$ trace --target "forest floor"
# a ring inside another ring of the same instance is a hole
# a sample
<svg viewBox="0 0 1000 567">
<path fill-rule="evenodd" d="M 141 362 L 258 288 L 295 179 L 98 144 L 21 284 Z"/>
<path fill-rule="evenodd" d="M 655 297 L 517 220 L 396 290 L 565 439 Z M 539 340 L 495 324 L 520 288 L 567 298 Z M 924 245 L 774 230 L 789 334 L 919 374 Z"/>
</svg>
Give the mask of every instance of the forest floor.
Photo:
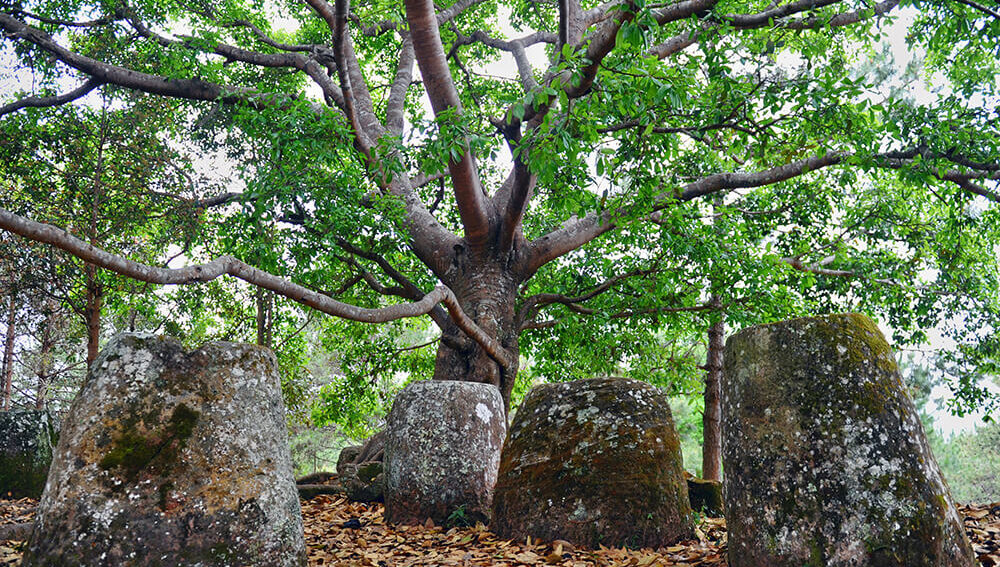
<svg viewBox="0 0 1000 567">
<path fill-rule="evenodd" d="M 556 565 L 564 567 L 633 567 L 656 566 L 718 567 L 726 565 L 726 531 L 724 519 L 701 517 L 696 534 L 698 539 L 659 549 L 632 550 L 616 548 L 604 548 L 594 551 L 580 550 L 565 542 L 513 541 L 499 539 L 481 525 L 473 527 L 409 526 L 389 526 L 384 523 L 382 504 L 354 504 L 339 496 L 322 495 L 302 502 L 302 508 L 310 566 L 461 566 L 476 567 L 494 565 L 513 566 Z M 965 519 L 965 526 L 983 567 L 1000 567 L 1000 503 L 991 505 L 968 505 L 959 507 Z M 0 500 L 0 534 L 4 525 L 29 522 L 33 516 L 36 500 Z M 19 540 L 0 541 L 0 566 L 18 565 L 24 542 Z"/>
</svg>

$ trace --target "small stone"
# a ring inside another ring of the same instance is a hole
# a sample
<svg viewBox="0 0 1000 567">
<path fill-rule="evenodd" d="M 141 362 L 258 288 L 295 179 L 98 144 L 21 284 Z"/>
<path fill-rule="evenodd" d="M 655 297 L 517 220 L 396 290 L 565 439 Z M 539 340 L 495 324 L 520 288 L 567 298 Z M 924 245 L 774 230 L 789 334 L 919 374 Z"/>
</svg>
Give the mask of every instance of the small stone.
<svg viewBox="0 0 1000 567">
<path fill-rule="evenodd" d="M 731 337 L 727 343 L 722 384 L 724 490 L 730 567 L 972 567 L 976 562 L 948 488 L 930 451 L 918 414 L 908 396 L 889 346 L 875 324 L 863 315 L 851 314 L 799 319 L 749 328 Z"/>
<path fill-rule="evenodd" d="M 503 451 L 494 504 L 494 532 L 506 539 L 538 538 L 544 540 L 564 539 L 582 547 L 617 546 L 659 548 L 694 536 L 694 526 L 683 471 L 679 437 L 675 431 L 666 395 L 651 385 L 633 380 L 607 378 L 541 385 L 531 390 L 517 412 Z"/>
<path fill-rule="evenodd" d="M 25 498 L 39 498 L 43 492 L 57 439 L 57 434 L 51 417 L 46 411 L 36 410 L 12 410 L 0 413 L 0 497 Z"/>
<path fill-rule="evenodd" d="M 34 529 L 27 545 L 22 566 L 133 566 L 156 565 L 219 567 L 234 565 L 261 567 L 300 567 L 306 564 L 301 513 L 293 475 L 277 366 L 272 352 L 256 346 L 213 342 L 187 353 L 177 340 L 149 335 L 126 334 L 113 338 L 97 359 L 64 423 L 45 491 L 38 507 Z"/>
<path fill-rule="evenodd" d="M 499 390 L 488 384 L 454 381 L 433 380 L 412 383 L 397 395 L 387 419 L 384 468 L 385 480 L 385 516 L 388 523 L 421 525 L 427 517 L 438 525 L 446 525 L 459 514 L 466 523 L 488 522 L 493 493 L 506 427 L 504 407 Z"/>
</svg>

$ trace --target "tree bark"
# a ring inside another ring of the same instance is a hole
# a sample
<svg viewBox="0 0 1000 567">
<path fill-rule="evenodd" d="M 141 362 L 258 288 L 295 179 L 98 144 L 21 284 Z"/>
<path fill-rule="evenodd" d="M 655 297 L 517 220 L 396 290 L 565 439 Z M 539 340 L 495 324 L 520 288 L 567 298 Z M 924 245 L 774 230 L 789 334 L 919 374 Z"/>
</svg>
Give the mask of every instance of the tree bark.
<svg viewBox="0 0 1000 567">
<path fill-rule="evenodd" d="M 51 301 L 49 305 L 50 311 L 41 329 L 38 365 L 36 372 L 37 386 L 34 405 L 36 410 L 43 410 L 47 404 L 47 395 L 53 366 L 52 353 L 56 342 L 54 329 L 57 324 L 57 315 L 55 303 Z"/>
<path fill-rule="evenodd" d="M 517 371 L 519 330 L 515 315 L 515 306 L 518 287 L 523 280 L 516 269 L 503 259 L 507 254 L 494 246 L 482 253 L 456 246 L 453 268 L 447 274 L 446 284 L 453 289 L 462 309 L 485 332 L 495 338 L 510 355 L 510 362 L 505 369 L 477 343 L 465 339 L 461 333 L 443 331 L 435 363 L 434 379 L 467 381 L 492 384 L 500 390 L 507 413 L 510 408 L 510 399 Z"/>
<path fill-rule="evenodd" d="M 3 389 L 3 402 L 2 407 L 3 411 L 8 411 L 11 406 L 12 374 L 13 374 L 13 358 L 15 334 L 15 328 L 17 309 L 16 294 L 12 292 L 10 295 L 8 316 L 2 367 Z"/>
<path fill-rule="evenodd" d="M 721 425 L 720 382 L 723 365 L 725 330 L 724 312 L 719 311 L 719 319 L 708 329 L 708 349 L 705 367 L 706 371 L 704 397 L 702 475 L 703 479 L 721 481 Z M 717 296 L 713 296 L 711 301 L 718 304 L 719 300 Z"/>
<path fill-rule="evenodd" d="M 96 268 L 88 263 L 85 267 L 86 281 L 86 303 L 84 313 L 85 322 L 87 330 L 87 356 L 86 360 L 88 367 L 95 361 L 99 353 L 100 345 L 101 317 L 104 297 L 103 288 L 97 277 Z"/>
<path fill-rule="evenodd" d="M 256 316 L 257 344 L 271 349 L 272 343 L 273 315 L 273 298 L 268 291 L 261 288 L 257 288 L 256 293 Z"/>
</svg>

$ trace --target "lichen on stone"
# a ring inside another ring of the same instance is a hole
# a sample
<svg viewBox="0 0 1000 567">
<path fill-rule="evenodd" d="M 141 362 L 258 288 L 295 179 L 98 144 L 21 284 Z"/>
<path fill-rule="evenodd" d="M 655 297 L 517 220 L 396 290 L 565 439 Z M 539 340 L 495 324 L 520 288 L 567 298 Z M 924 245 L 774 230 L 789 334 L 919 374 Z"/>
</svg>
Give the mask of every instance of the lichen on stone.
<svg viewBox="0 0 1000 567">
<path fill-rule="evenodd" d="M 914 408 L 907 395 L 888 345 L 870 318 L 855 314 L 801 319 L 750 328 L 731 337 L 727 345 L 722 390 L 725 485 L 731 566 L 851 565 L 922 566 L 968 565 L 969 550 L 943 480 L 930 452 Z M 938 552 L 916 551 L 933 544 Z"/>
<path fill-rule="evenodd" d="M 68 416 L 52 468 L 49 485 L 41 501 L 34 530 L 26 549 L 24 565 L 179 565 L 226 566 L 237 556 L 244 565 L 293 567 L 306 564 L 301 519 L 288 450 L 280 386 L 273 354 L 259 347 L 215 342 L 187 353 L 176 340 L 128 333 L 112 340 L 98 358 Z"/>
<path fill-rule="evenodd" d="M 565 539 L 580 545 L 594 547 L 599 545 L 656 546 L 669 544 L 692 534 L 691 516 L 677 436 L 665 397 L 652 386 L 636 381 L 617 379 L 596 379 L 566 383 L 541 385 L 531 390 L 518 410 L 504 448 L 494 504 L 495 530 L 504 537 L 521 538 L 529 535 L 545 539 Z"/>
<path fill-rule="evenodd" d="M 498 389 L 488 384 L 453 381 L 433 380 L 413 383 L 397 395 L 387 420 L 384 467 L 386 520 L 391 523 L 421 524 L 429 517 L 443 526 L 456 509 L 461 509 L 468 521 L 489 523 L 490 508 L 506 427 L 502 398 Z"/>
</svg>

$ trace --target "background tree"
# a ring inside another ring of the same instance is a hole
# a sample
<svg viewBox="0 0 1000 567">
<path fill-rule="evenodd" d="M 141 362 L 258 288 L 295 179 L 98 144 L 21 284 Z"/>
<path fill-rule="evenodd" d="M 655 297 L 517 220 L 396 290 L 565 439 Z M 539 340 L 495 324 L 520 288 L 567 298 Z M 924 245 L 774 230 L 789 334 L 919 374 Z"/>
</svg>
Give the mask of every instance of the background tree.
<svg viewBox="0 0 1000 567">
<path fill-rule="evenodd" d="M 381 322 L 427 314 L 440 330 L 433 377 L 494 383 L 510 402 L 521 360 L 564 360 L 550 378 L 643 366 L 639 361 L 673 314 L 712 312 L 717 297 L 731 325 L 770 320 L 794 311 L 856 305 L 885 313 L 903 328 L 959 317 L 968 337 L 992 327 L 997 312 L 995 256 L 968 226 L 995 232 L 1000 153 L 992 66 L 969 68 L 998 49 L 997 18 L 971 2 L 687 0 L 669 3 L 560 1 L 555 4 L 463 0 L 438 6 L 427 0 L 407 0 L 403 6 L 310 0 L 261 6 L 230 0 L 200 9 L 174 2 L 23 2 L 0 13 L 5 40 L 37 79 L 40 91 L 3 109 L 64 104 L 99 86 L 106 95 L 132 91 L 171 99 L 192 114 L 192 129 L 169 132 L 229 152 L 244 183 L 239 209 L 220 227 L 217 261 L 175 270 L 159 269 L 93 248 L 66 233 L 9 212 L 0 212 L 0 228 L 66 249 L 90 263 L 151 283 L 188 283 L 231 275 L 322 311 L 359 322 Z M 953 84 L 928 104 L 884 92 L 880 78 L 850 73 L 866 51 L 874 52 L 888 18 L 906 5 L 918 11 L 909 37 Z M 519 74 L 513 81 L 495 77 L 474 62 L 513 61 Z M 975 30 L 974 57 L 947 64 L 950 51 Z M 80 87 L 59 96 L 60 77 L 76 76 Z M 988 341 L 972 341 L 966 351 L 993 357 Z M 586 344 L 588 349 L 558 350 L 555 345 Z"/>
</svg>

